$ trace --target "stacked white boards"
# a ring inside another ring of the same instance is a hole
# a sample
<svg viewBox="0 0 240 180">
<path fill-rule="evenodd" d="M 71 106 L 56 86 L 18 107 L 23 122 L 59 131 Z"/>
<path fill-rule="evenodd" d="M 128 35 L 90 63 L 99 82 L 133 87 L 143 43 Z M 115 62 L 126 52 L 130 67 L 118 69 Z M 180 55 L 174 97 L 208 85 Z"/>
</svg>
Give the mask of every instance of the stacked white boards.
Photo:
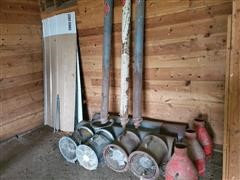
<svg viewBox="0 0 240 180">
<path fill-rule="evenodd" d="M 77 42 L 75 14 L 74 12 L 70 12 L 57 15 L 47 18 L 42 21 L 43 27 L 44 51 L 44 121 L 45 125 L 49 125 L 55 129 L 70 132 L 74 131 L 75 117 L 75 112 L 79 112 L 76 118 L 78 122 L 82 120 L 82 113 L 81 90 L 79 72 L 79 64 Z"/>
</svg>

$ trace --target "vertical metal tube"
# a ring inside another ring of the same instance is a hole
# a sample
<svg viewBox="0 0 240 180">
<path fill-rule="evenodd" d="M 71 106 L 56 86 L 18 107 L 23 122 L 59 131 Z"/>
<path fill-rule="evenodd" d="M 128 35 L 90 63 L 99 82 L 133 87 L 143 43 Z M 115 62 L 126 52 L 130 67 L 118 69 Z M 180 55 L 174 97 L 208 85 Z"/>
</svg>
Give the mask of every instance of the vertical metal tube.
<svg viewBox="0 0 240 180">
<path fill-rule="evenodd" d="M 108 120 L 109 93 L 110 75 L 110 69 L 111 49 L 111 45 L 112 27 L 113 7 L 113 1 L 115 0 L 105 0 L 104 3 L 104 14 L 105 12 L 104 19 L 104 26 L 103 53 L 103 60 L 102 69 L 103 73 L 102 84 L 102 98 L 101 111 L 101 115 L 100 120 L 102 124 L 105 124 Z"/>
<path fill-rule="evenodd" d="M 142 83 L 143 63 L 143 52 L 144 32 L 144 14 L 145 0 L 137 0 L 136 3 L 137 3 L 136 16 L 135 35 L 135 58 L 133 70 L 134 71 L 133 78 L 133 117 L 134 125 L 137 129 L 139 127 L 142 120 Z"/>
<path fill-rule="evenodd" d="M 121 68 L 121 83 L 120 88 L 121 86 L 120 105 L 120 112 L 121 124 L 125 129 L 125 127 L 128 122 L 128 112 L 129 86 L 129 53 L 130 33 L 130 28 L 131 8 L 131 0 L 125 0 L 124 2 L 123 0 L 122 17 L 122 42 Z"/>
</svg>

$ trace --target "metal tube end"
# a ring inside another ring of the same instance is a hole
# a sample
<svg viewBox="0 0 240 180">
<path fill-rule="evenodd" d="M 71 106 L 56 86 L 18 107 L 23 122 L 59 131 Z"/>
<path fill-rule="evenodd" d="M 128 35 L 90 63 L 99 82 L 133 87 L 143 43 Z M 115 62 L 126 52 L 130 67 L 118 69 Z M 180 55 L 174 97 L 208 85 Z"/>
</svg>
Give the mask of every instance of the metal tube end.
<svg viewBox="0 0 240 180">
<path fill-rule="evenodd" d="M 140 117 L 138 118 L 133 118 L 133 121 L 135 128 L 139 128 L 141 124 L 141 123 L 143 120 L 144 119 Z"/>
</svg>

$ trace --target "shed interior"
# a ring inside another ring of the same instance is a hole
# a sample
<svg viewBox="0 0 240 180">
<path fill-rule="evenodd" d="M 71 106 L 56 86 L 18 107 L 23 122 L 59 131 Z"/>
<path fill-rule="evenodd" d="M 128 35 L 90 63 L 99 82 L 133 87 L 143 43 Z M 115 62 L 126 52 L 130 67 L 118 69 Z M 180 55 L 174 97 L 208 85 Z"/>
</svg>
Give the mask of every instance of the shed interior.
<svg viewBox="0 0 240 180">
<path fill-rule="evenodd" d="M 143 84 L 143 117 L 170 122 L 189 123 L 200 114 L 207 115 L 208 123 L 214 138 L 214 151 L 220 153 L 216 156 L 223 156 L 222 179 L 231 180 L 236 180 L 240 179 L 240 83 L 240 60 L 239 56 L 240 48 L 240 0 L 146 0 L 145 13 L 145 26 Z M 41 141 L 40 135 L 45 136 L 50 140 L 56 142 L 46 146 L 55 148 L 51 155 L 56 156 L 57 141 L 61 134 L 51 134 L 49 128 L 42 130 L 44 113 L 43 72 L 43 52 L 42 19 L 61 13 L 74 11 L 76 15 L 77 32 L 78 36 L 84 108 L 84 117 L 91 119 L 95 113 L 100 112 L 101 102 L 102 78 L 103 21 L 104 13 L 103 8 L 104 0 L 95 1 L 85 0 L 65 1 L 7 0 L 0 0 L 0 135 L 1 146 L 0 159 L 0 177 L 9 179 L 8 169 L 27 152 L 27 148 L 33 146 L 35 140 L 40 142 L 35 149 L 37 153 L 47 156 L 45 152 L 40 150 L 46 141 Z M 121 45 L 121 24 L 122 4 L 121 0 L 114 0 L 114 6 L 110 92 L 109 112 L 119 113 L 120 89 Z M 134 42 L 135 7 L 137 0 L 132 0 L 132 6 L 130 62 L 133 62 Z M 130 64 L 130 104 L 132 104 L 132 68 Z M 25 175 L 19 174 L 20 179 L 35 178 L 26 171 Z M 118 177 L 115 173 L 114 179 L 132 179 L 132 176 L 124 175 Z M 28 136 L 22 135 L 33 131 L 34 142 L 30 140 Z M 91 179 L 102 179 L 107 177 L 95 174 Z M 64 175 L 64 179 L 73 179 L 78 176 L 72 170 L 73 178 Z M 20 147 L 21 151 L 15 152 L 11 149 Z M 48 173 L 55 179 L 53 174 L 44 171 L 46 179 Z M 97 173 L 104 174 L 104 170 L 98 170 Z M 83 177 L 88 178 L 88 173 L 84 172 Z M 132 106 L 129 106 L 129 113 L 132 114 Z M 29 163 L 35 166 L 33 158 Z M 70 165 L 75 171 L 79 169 Z M 18 157 L 11 160 L 14 155 Z M 20 168 L 20 164 L 14 168 Z M 4 153 L 5 149 L 10 151 Z M 68 166 L 66 162 L 63 166 Z M 38 171 L 36 167 L 33 171 Z M 57 168 L 53 172 L 57 173 Z M 56 159 L 52 161 L 57 163 Z"/>
</svg>

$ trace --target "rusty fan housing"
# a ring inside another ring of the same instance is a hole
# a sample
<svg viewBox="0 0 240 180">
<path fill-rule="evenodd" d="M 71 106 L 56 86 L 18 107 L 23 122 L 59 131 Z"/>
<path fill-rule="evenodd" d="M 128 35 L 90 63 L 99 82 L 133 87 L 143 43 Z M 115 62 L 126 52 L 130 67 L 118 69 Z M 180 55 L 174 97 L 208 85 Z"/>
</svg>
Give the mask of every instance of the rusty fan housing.
<svg viewBox="0 0 240 180">
<path fill-rule="evenodd" d="M 138 150 L 131 153 L 128 160 L 131 172 L 136 176 L 142 179 L 150 180 L 155 179 L 160 175 L 159 165 L 167 158 L 168 150 L 167 144 L 164 139 L 156 135 L 147 135 L 143 140 Z"/>
<path fill-rule="evenodd" d="M 117 172 L 123 172 L 127 171 L 129 167 L 128 162 L 128 157 L 130 153 L 138 147 L 140 143 L 140 139 L 134 132 L 130 131 L 126 131 L 121 135 L 119 136 L 118 140 L 113 143 L 108 145 L 104 148 L 103 155 L 106 165 L 111 169 Z"/>
<path fill-rule="evenodd" d="M 103 148 L 107 145 L 111 143 L 114 139 L 113 135 L 108 131 L 104 129 L 101 129 L 97 131 L 95 135 L 91 138 L 83 145 L 81 145 L 77 146 L 76 153 L 77 159 L 80 165 L 89 170 L 95 170 L 98 166 L 100 160 L 101 162 L 102 156 Z"/>
</svg>

